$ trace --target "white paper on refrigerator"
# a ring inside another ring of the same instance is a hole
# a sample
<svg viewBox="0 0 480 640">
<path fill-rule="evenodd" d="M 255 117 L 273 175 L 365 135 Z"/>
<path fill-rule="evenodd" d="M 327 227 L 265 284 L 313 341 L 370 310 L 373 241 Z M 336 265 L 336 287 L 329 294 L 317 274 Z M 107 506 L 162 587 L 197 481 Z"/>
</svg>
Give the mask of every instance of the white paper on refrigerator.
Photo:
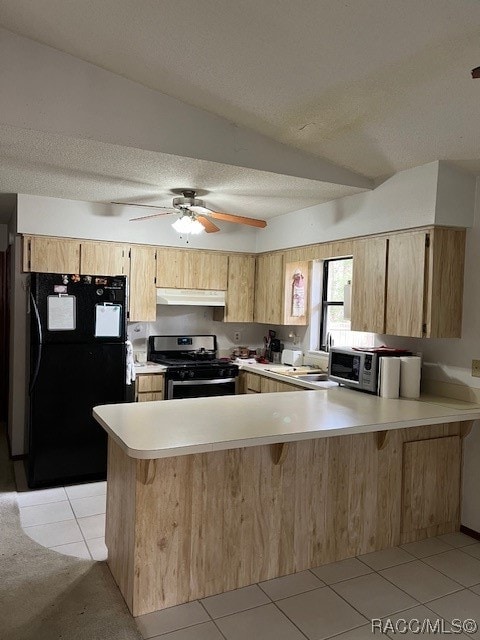
<svg viewBox="0 0 480 640">
<path fill-rule="evenodd" d="M 50 331 L 64 331 L 75 330 L 76 326 L 76 297 L 69 295 L 52 295 L 47 297 L 47 329 Z"/>
<path fill-rule="evenodd" d="M 121 337 L 121 305 L 117 304 L 97 304 L 95 308 L 95 337 Z"/>
</svg>

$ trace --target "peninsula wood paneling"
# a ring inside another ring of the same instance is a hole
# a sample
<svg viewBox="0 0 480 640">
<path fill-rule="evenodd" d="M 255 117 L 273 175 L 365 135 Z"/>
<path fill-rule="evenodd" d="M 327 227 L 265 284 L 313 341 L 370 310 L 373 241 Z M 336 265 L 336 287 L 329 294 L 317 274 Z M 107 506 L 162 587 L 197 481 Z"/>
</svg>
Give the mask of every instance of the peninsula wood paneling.
<svg viewBox="0 0 480 640">
<path fill-rule="evenodd" d="M 116 444 L 110 444 L 107 546 L 109 550 L 109 565 L 133 614 L 138 615 L 353 556 L 397 545 L 404 541 L 404 531 L 409 525 L 402 504 L 402 482 L 409 482 L 413 488 L 426 469 L 444 470 L 442 486 L 449 495 L 448 514 L 458 508 L 459 496 L 458 485 L 450 489 L 448 465 L 457 470 L 461 457 L 459 442 L 460 423 L 391 431 L 385 448 L 378 450 L 376 433 L 343 436 L 288 443 L 286 454 L 276 465 L 269 445 L 154 460 L 130 460 Z M 444 514 L 443 491 L 432 492 L 428 486 L 425 499 L 431 513 Z M 442 438 L 445 442 L 421 453 L 416 439 Z M 402 460 L 404 442 L 411 442 L 414 453 L 405 470 Z M 408 533 L 410 541 L 432 535 L 422 528 Z M 437 530 L 442 533 L 459 529 L 459 521 L 442 524 Z M 134 464 L 136 481 L 131 476 Z"/>
</svg>

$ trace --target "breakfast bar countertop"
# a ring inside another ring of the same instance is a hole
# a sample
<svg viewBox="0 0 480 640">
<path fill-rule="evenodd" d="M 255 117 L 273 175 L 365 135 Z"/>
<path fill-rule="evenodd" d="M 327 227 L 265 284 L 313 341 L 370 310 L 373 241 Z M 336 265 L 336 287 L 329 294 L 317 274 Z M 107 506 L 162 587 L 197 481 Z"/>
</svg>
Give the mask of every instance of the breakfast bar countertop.
<svg viewBox="0 0 480 640">
<path fill-rule="evenodd" d="M 443 397 L 425 396 L 419 400 L 399 399 L 387 399 L 339 387 L 317 391 L 304 391 L 257 394 L 104 405 L 95 407 L 93 413 L 98 422 L 129 457 L 140 459 L 154 459 L 269 444 L 421 426 L 480 419 L 480 405 Z"/>
</svg>

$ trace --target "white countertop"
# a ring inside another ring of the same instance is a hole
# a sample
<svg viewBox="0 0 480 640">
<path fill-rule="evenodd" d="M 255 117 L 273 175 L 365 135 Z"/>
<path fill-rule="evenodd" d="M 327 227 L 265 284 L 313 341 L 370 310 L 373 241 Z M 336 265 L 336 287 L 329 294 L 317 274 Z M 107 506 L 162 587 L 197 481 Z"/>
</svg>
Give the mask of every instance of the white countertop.
<svg viewBox="0 0 480 640">
<path fill-rule="evenodd" d="M 168 367 L 155 363 L 149 362 L 144 363 L 135 363 L 135 374 L 147 374 L 164 373 Z"/>
<path fill-rule="evenodd" d="M 480 419 L 480 405 L 444 398 L 429 397 L 419 400 L 387 399 L 339 387 L 323 390 L 256 394 L 107 405 L 96 407 L 93 412 L 95 417 L 108 433 L 131 458 L 151 459 L 275 443 L 443 423 Z"/>
<path fill-rule="evenodd" d="M 331 381 L 315 382 L 300 380 L 297 377 L 283 372 L 294 371 L 300 369 L 305 369 L 305 373 L 309 369 L 313 370 L 315 368 L 306 366 L 299 367 L 295 367 L 270 363 L 264 364 L 260 364 L 254 361 L 237 359 L 235 363 L 239 365 L 240 370 L 251 372 L 283 382 L 307 389 L 316 390 L 337 387 L 337 383 Z"/>
</svg>

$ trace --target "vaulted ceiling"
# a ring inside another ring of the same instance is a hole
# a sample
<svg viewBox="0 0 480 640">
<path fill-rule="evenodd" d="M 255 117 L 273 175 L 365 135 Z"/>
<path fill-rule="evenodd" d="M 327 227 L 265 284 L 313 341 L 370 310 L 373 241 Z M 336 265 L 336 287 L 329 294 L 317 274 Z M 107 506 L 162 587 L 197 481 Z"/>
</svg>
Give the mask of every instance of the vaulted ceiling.
<svg viewBox="0 0 480 640">
<path fill-rule="evenodd" d="M 365 176 L 377 179 L 407 168 L 439 159 L 453 161 L 476 173 L 480 167 L 480 80 L 471 80 L 470 70 L 480 64 L 480 3 L 473 0 L 203 0 L 101 0 L 0 0 L 1 23 L 5 28 L 181 100 L 296 149 L 320 157 Z M 306 198 L 290 201 L 280 212 L 326 199 L 312 187 Z M 344 195 L 340 190 L 332 189 L 333 196 Z M 297 184 L 298 196 L 306 185 Z M 261 186 L 267 196 L 269 184 Z"/>
</svg>

